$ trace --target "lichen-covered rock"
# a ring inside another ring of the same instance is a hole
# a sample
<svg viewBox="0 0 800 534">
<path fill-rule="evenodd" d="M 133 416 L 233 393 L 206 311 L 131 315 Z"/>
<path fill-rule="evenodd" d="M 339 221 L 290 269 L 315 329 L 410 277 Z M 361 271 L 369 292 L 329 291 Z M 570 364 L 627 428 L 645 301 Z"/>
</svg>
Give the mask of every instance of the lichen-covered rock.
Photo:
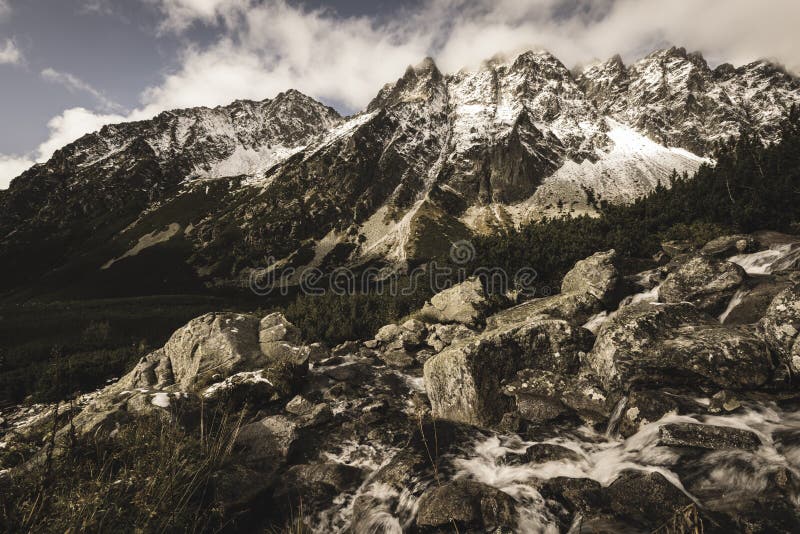
<svg viewBox="0 0 800 534">
<path fill-rule="evenodd" d="M 592 335 L 585 329 L 573 326 L 565 321 L 545 318 L 536 318 L 531 321 L 509 325 L 504 328 L 488 330 L 453 345 L 426 361 L 424 367 L 425 384 L 434 415 L 438 417 L 479 425 L 495 424 L 509 408 L 509 401 L 501 392 L 501 381 L 512 377 L 519 369 L 534 368 L 568 374 L 577 371 L 580 354 L 591 347 Z"/>
<path fill-rule="evenodd" d="M 583 260 L 577 262 L 573 268 L 566 274 L 562 282 L 561 289 L 562 293 L 588 294 L 594 297 L 606 306 L 612 306 L 618 302 L 621 297 L 621 293 L 623 280 L 615 266 L 616 254 L 613 249 L 605 252 L 599 252 Z"/>
<path fill-rule="evenodd" d="M 455 524 L 458 528 L 475 529 L 481 531 L 513 530 L 515 523 L 515 501 L 511 496 L 497 489 L 482 483 L 466 480 L 458 480 L 431 489 L 424 493 L 418 502 L 417 525 L 421 527 L 447 527 Z"/>
<path fill-rule="evenodd" d="M 604 497 L 608 499 L 612 510 L 619 515 L 652 530 L 662 525 L 673 516 L 676 511 L 689 505 L 693 502 L 686 494 L 657 472 L 624 471 L 604 492 Z"/>
<path fill-rule="evenodd" d="M 703 311 L 714 314 L 722 312 L 730 299 L 745 280 L 747 276 L 743 268 L 733 263 L 698 255 L 681 264 L 679 268 L 668 276 L 661 286 L 659 292 L 659 301 L 667 303 L 690 302 Z"/>
<path fill-rule="evenodd" d="M 608 388 L 621 388 L 625 391 L 638 387 L 690 385 L 734 389 L 750 389 L 759 387 L 770 379 L 774 367 L 771 356 L 764 342 L 752 328 L 740 327 L 735 329 L 723 327 L 715 320 L 699 312 L 695 307 L 688 303 L 672 304 L 641 303 L 622 308 L 600 331 L 593 349 L 587 356 L 587 363 Z"/>
<path fill-rule="evenodd" d="M 768 307 L 765 315 L 760 324 L 770 346 L 794 372 L 800 372 L 800 328 L 800 284 L 795 284 L 778 294 Z"/>
<path fill-rule="evenodd" d="M 476 326 L 484 323 L 485 315 L 490 306 L 488 299 L 481 282 L 477 277 L 473 277 L 463 282 L 439 293 L 438 293 L 427 302 L 420 313 L 428 322 L 441 323 L 459 323 L 469 326 Z"/>
<path fill-rule="evenodd" d="M 659 434 L 657 444 L 662 446 L 689 447 L 715 450 L 720 449 L 736 449 L 755 450 L 761 446 L 761 441 L 754 432 L 742 429 L 722 426 L 687 423 L 669 423 L 659 427 Z"/>
</svg>

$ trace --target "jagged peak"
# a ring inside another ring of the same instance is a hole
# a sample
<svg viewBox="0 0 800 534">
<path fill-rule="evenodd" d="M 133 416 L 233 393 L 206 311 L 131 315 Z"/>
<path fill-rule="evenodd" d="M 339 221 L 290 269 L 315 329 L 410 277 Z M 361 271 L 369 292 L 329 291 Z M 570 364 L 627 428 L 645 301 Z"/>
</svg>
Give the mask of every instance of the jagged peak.
<svg viewBox="0 0 800 534">
<path fill-rule="evenodd" d="M 697 51 L 691 52 L 687 52 L 686 47 L 670 46 L 672 47 L 655 50 L 634 64 L 637 65 L 647 64 L 653 61 L 663 61 L 671 59 L 676 59 L 682 62 L 687 62 L 692 64 L 701 69 L 710 71 L 707 62 L 701 52 Z"/>
</svg>

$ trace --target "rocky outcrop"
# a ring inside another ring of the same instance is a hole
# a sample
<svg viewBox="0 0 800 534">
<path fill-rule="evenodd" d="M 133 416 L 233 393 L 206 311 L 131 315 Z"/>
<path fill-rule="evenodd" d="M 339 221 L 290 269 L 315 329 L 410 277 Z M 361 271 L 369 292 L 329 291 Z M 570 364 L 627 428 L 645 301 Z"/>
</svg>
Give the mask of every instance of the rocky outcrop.
<svg viewBox="0 0 800 534">
<path fill-rule="evenodd" d="M 721 313 L 730 299 L 745 280 L 747 276 L 743 268 L 735 264 L 698 255 L 685 262 L 675 271 L 668 276 L 661 286 L 659 292 L 659 301 L 669 303 L 690 302 L 703 311 L 714 314 Z"/>
<path fill-rule="evenodd" d="M 425 362 L 424 371 L 426 389 L 435 416 L 473 424 L 486 425 L 497 421 L 509 408 L 509 400 L 501 393 L 501 381 L 512 377 L 519 369 L 532 368 L 567 374 L 574 373 L 579 364 L 580 354 L 591 347 L 592 335 L 585 329 L 573 326 L 565 321 L 546 318 L 534 318 L 526 322 L 510 324 L 500 328 L 485 331 L 451 346 Z"/>
<path fill-rule="evenodd" d="M 585 324 L 594 315 L 602 309 L 600 302 L 593 295 L 586 293 L 563 293 L 553 296 L 534 299 L 501 311 L 487 318 L 487 329 L 499 328 L 506 324 L 522 321 L 535 316 L 544 316 L 566 320 L 573 324 Z"/>
<path fill-rule="evenodd" d="M 671 304 L 641 303 L 622 308 L 600 331 L 593 349 L 587 356 L 587 362 L 608 388 L 623 388 L 680 385 L 705 386 L 734 389 L 750 389 L 759 387 L 770 379 L 773 369 L 771 356 L 764 342 L 752 328 L 729 329 L 722 326 L 715 320 L 701 313 L 689 303 Z"/>
<path fill-rule="evenodd" d="M 800 285 L 796 284 L 778 294 L 769 306 L 760 324 L 771 347 L 794 372 L 800 372 L 800 317 Z"/>
<path fill-rule="evenodd" d="M 481 282 L 479 278 L 473 277 L 453 287 L 438 293 L 425 304 L 420 314 L 427 322 L 442 323 L 458 323 L 470 326 L 477 326 L 483 323 L 489 307 L 488 299 Z"/>
</svg>

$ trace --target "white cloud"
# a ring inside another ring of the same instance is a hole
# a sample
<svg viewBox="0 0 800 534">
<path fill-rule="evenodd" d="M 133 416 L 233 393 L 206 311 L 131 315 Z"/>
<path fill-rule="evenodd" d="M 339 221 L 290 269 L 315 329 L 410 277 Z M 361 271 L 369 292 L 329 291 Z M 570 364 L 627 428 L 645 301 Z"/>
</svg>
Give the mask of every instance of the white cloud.
<svg viewBox="0 0 800 534">
<path fill-rule="evenodd" d="M 31 160 L 24 157 L 8 156 L 0 155 L 0 189 L 6 189 L 10 183 L 12 179 L 20 175 L 25 170 L 35 163 Z"/>
<path fill-rule="evenodd" d="M 47 81 L 59 84 L 63 86 L 72 93 L 80 92 L 87 93 L 95 99 L 103 110 L 107 111 L 120 110 L 121 106 L 108 98 L 105 94 L 98 90 L 88 83 L 69 73 L 57 71 L 51 68 L 47 68 L 41 71 L 41 77 Z"/>
<path fill-rule="evenodd" d="M 221 19 L 231 23 L 236 16 L 248 9 L 252 4 L 251 0 L 146 0 L 152 4 L 157 5 L 165 16 L 161 29 L 167 31 L 183 31 L 196 22 L 212 23 Z"/>
<path fill-rule="evenodd" d="M 0 64 L 18 64 L 22 62 L 23 56 L 21 52 L 13 40 L 8 38 L 1 42 L 0 43 Z"/>
<path fill-rule="evenodd" d="M 18 176 L 25 170 L 37 162 L 45 162 L 52 156 L 55 151 L 76 140 L 86 134 L 97 130 L 107 124 L 122 122 L 129 118 L 119 115 L 108 115 L 98 114 L 84 108 L 72 108 L 66 110 L 61 114 L 53 118 L 48 122 L 49 136 L 32 154 L 24 155 L 0 155 L 0 189 L 7 188 L 12 179 Z"/>
<path fill-rule="evenodd" d="M 0 0 L 0 20 L 7 16 L 11 13 L 11 8 L 7 0 Z"/>
<path fill-rule="evenodd" d="M 140 107 L 124 117 L 117 114 L 97 114 L 81 108 L 68 110 L 50 122 L 51 137 L 33 153 L 39 162 L 56 148 L 109 122 L 144 119 L 170 108 L 226 104 L 237 98 L 264 99 L 291 87 L 350 111 L 361 110 L 385 83 L 401 75 L 405 67 L 431 54 L 444 72 L 453 72 L 499 53 L 512 53 L 530 48 L 548 48 L 569 67 L 618 53 L 630 61 L 657 47 L 674 44 L 703 52 L 713 62 L 729 61 L 737 65 L 763 57 L 772 58 L 800 73 L 800 48 L 794 27 L 800 18 L 800 1 L 784 0 L 757 3 L 750 0 L 565 0 L 426 0 L 414 9 L 404 9 L 385 20 L 362 17 L 343 18 L 326 9 L 311 10 L 282 0 L 144 0 L 158 7 L 165 17 L 161 30 L 180 33 L 195 24 L 215 25 L 222 35 L 208 46 L 188 44 L 180 54 L 177 67 L 166 73 L 160 83 L 143 91 Z M 74 77 L 54 71 L 44 76 L 97 97 L 103 111 L 101 94 Z"/>
</svg>

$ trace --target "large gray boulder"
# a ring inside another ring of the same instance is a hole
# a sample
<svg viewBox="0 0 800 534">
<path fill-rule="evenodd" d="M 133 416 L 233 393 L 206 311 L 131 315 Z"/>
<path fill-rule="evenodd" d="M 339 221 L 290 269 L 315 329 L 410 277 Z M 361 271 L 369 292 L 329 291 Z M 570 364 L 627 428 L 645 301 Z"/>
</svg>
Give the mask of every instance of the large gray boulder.
<svg viewBox="0 0 800 534">
<path fill-rule="evenodd" d="M 690 302 L 703 311 L 714 314 L 719 314 L 724 310 L 728 302 L 747 277 L 744 269 L 733 263 L 699 255 L 691 258 L 670 274 L 662 284 L 659 291 L 659 301 L 667 303 Z"/>
<path fill-rule="evenodd" d="M 607 306 L 613 306 L 620 300 L 623 281 L 615 265 L 616 257 L 614 249 L 603 252 L 599 252 L 583 260 L 577 262 L 573 268 L 566 274 L 562 282 L 561 293 L 587 294 L 592 296 Z"/>
<path fill-rule="evenodd" d="M 734 449 L 755 450 L 761 446 L 761 441 L 755 433 L 748 430 L 723 426 L 688 423 L 669 423 L 659 427 L 659 435 L 657 444 L 663 446 L 700 448 L 712 450 L 725 449 Z"/>
<path fill-rule="evenodd" d="M 759 387 L 770 379 L 773 369 L 772 359 L 764 341 L 752 328 L 741 327 L 734 329 L 721 326 L 716 320 L 702 313 L 689 303 L 670 304 L 640 303 L 623 308 L 600 329 L 593 350 L 586 356 L 587 363 L 608 388 L 622 388 L 625 392 L 635 387 L 644 387 L 678 385 L 705 386 L 733 389 L 750 389 Z"/>
<path fill-rule="evenodd" d="M 433 296 L 430 301 L 425 304 L 420 314 L 427 322 L 438 323 L 459 323 L 469 326 L 476 326 L 483 323 L 486 313 L 490 306 L 488 299 L 481 282 L 477 277 L 473 277 Z"/>
<path fill-rule="evenodd" d="M 425 384 L 434 415 L 441 418 L 478 425 L 490 425 L 497 422 L 511 408 L 510 399 L 502 393 L 501 382 L 514 376 L 518 370 L 528 368 L 547 370 L 559 373 L 574 373 L 579 365 L 580 355 L 591 347 L 593 337 L 589 331 L 561 320 L 538 317 L 525 322 L 508 325 L 503 328 L 487 330 L 468 339 L 456 343 L 426 361 L 424 367 Z"/>
<path fill-rule="evenodd" d="M 795 373 L 800 372 L 800 320 L 800 284 L 795 284 L 779 293 L 770 304 L 760 324 L 770 346 Z"/>
</svg>

